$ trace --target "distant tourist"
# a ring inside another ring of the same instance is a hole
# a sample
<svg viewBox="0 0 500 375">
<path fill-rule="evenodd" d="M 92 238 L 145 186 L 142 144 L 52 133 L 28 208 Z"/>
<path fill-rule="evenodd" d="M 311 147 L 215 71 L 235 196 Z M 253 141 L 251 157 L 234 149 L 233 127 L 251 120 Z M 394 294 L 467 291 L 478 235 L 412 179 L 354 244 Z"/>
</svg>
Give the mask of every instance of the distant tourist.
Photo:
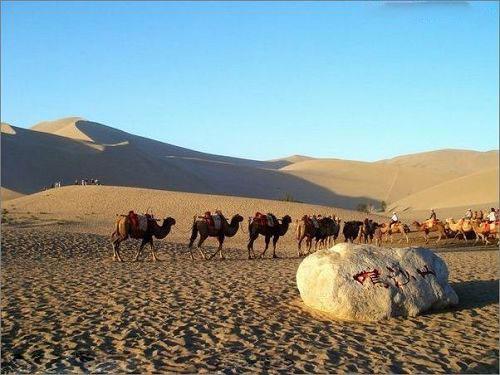
<svg viewBox="0 0 500 375">
<path fill-rule="evenodd" d="M 491 210 L 487 217 L 487 219 L 489 222 L 490 223 L 494 223 L 496 220 L 496 212 L 494 208 L 491 208 Z"/>
<path fill-rule="evenodd" d="M 433 220 L 433 222 L 437 221 L 437 216 L 434 210 L 435 209 L 431 209 L 431 214 L 429 218 L 429 220 Z"/>
<path fill-rule="evenodd" d="M 466 211 L 465 215 L 465 219 L 470 219 L 468 220 L 472 219 L 472 210 L 470 208 Z"/>
<path fill-rule="evenodd" d="M 477 219 L 482 221 L 484 219 L 484 215 L 483 210 L 480 210 L 478 213 Z"/>
<path fill-rule="evenodd" d="M 398 223 L 399 221 L 399 219 L 396 213 L 397 212 L 393 212 L 389 226 L 390 226 L 395 223 Z"/>
</svg>

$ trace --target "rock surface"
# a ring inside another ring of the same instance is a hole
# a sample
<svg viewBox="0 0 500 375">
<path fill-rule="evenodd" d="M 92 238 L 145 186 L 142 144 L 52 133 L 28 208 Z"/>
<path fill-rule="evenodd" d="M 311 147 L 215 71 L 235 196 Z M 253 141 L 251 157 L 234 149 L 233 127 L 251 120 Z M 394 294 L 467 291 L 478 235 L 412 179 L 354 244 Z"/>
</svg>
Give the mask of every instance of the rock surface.
<svg viewBox="0 0 500 375">
<path fill-rule="evenodd" d="M 299 266 L 296 276 L 297 283 L 302 299 L 307 306 L 331 314 L 334 318 L 362 321 L 375 321 L 394 316 L 415 316 L 427 310 L 441 309 L 458 304 L 458 297 L 448 282 L 448 269 L 444 261 L 431 250 L 424 248 L 382 248 L 369 245 L 358 245 L 343 243 L 328 249 L 316 252 L 305 258 Z"/>
</svg>

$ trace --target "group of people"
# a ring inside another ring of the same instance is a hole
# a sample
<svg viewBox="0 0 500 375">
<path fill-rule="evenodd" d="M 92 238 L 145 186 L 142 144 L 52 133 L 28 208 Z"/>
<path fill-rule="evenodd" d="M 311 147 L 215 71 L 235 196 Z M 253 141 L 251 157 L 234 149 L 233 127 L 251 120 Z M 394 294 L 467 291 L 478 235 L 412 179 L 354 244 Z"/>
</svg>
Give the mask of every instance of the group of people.
<svg viewBox="0 0 500 375">
<path fill-rule="evenodd" d="M 489 223 L 493 223 L 500 220 L 500 209 L 491 208 L 489 213 L 486 216 L 482 210 L 473 212 L 469 207 L 465 214 L 464 219 L 473 220 L 488 221 Z M 392 212 L 392 216 L 391 218 L 390 225 L 400 222 L 396 212 Z M 432 220 L 434 222 L 438 221 L 436 213 L 434 209 L 431 209 L 431 213 L 428 220 Z"/>
<path fill-rule="evenodd" d="M 500 211 L 497 207 L 497 209 L 491 208 L 489 213 L 485 216 L 483 212 L 483 210 L 471 212 L 473 211 L 469 208 L 466 212 L 464 218 L 464 219 L 475 220 L 482 220 L 480 221 L 486 220 L 491 223 L 500 220 Z"/>
<path fill-rule="evenodd" d="M 84 179 L 78 180 L 77 178 L 74 182 L 74 185 L 83 185 L 81 186 L 90 185 L 101 185 L 101 184 L 100 180 L 96 179 Z"/>
<path fill-rule="evenodd" d="M 59 181 L 55 181 L 57 182 L 54 182 L 48 187 L 45 186 L 43 189 L 44 191 L 48 189 L 55 188 L 60 188 L 61 186 L 61 182 Z"/>
</svg>

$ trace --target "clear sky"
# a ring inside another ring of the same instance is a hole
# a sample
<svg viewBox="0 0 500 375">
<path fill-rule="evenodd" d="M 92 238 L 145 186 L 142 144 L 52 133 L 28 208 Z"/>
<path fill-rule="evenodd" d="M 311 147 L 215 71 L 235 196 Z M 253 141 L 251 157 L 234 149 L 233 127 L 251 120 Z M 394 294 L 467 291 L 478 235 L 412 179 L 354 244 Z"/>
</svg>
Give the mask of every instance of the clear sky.
<svg viewBox="0 0 500 375">
<path fill-rule="evenodd" d="M 362 160 L 375 160 L 402 154 L 441 148 L 497 149 L 499 136 L 499 14 L 497 2 L 382 2 L 278 3 L 150 2 L 49 3 L 2 1 L 1 32 L 1 120 L 25 128 L 41 121 L 70 116 L 79 116 L 136 134 L 201 151 L 257 159 L 269 159 L 294 154 Z"/>
</svg>

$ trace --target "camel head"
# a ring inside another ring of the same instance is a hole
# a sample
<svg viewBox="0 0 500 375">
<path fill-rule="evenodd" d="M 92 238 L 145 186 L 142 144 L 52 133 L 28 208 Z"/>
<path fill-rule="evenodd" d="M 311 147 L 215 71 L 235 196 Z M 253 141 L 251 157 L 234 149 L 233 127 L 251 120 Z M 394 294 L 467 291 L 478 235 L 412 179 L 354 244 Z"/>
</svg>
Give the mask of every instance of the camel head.
<svg viewBox="0 0 500 375">
<path fill-rule="evenodd" d="M 176 224 L 176 220 L 175 219 L 171 217 L 168 217 L 164 219 L 162 227 L 163 226 L 172 226 Z"/>
<path fill-rule="evenodd" d="M 286 224 L 287 225 L 291 223 L 292 221 L 291 217 L 288 215 L 284 215 L 286 216 L 283 216 L 282 220 L 282 224 Z"/>
<path fill-rule="evenodd" d="M 231 223 L 239 223 L 243 221 L 244 219 L 241 215 L 237 214 L 233 216 L 231 220 Z"/>
</svg>

